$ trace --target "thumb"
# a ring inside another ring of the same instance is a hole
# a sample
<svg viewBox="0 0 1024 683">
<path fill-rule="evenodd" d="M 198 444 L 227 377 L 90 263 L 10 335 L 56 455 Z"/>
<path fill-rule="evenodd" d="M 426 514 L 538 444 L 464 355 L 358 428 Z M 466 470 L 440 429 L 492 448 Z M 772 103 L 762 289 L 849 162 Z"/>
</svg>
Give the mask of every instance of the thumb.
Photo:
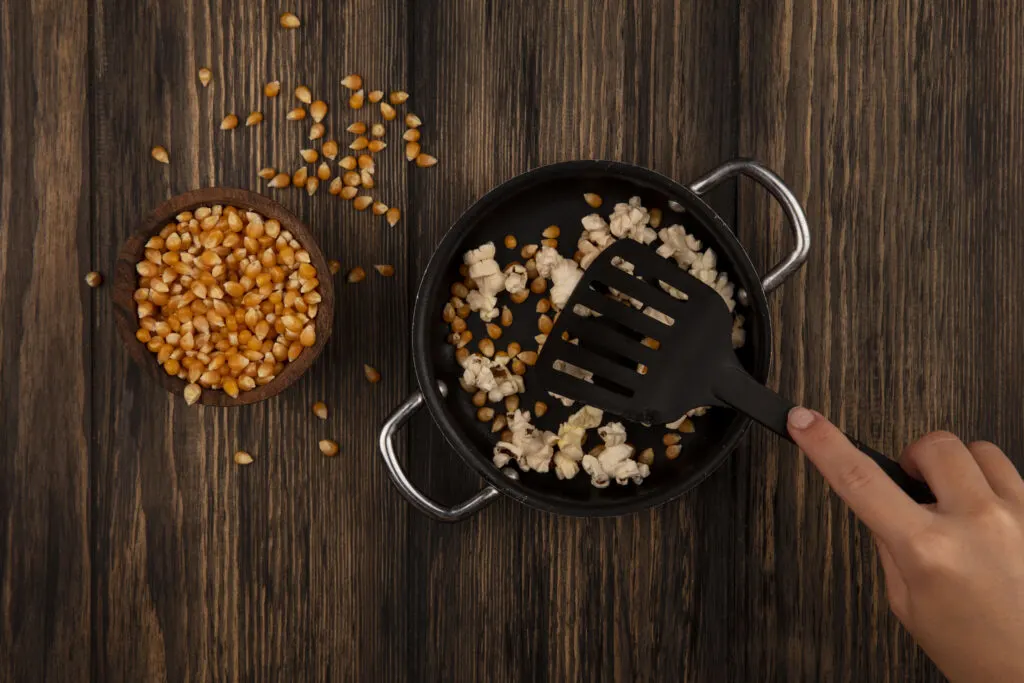
<svg viewBox="0 0 1024 683">
<path fill-rule="evenodd" d="M 843 433 L 818 412 L 795 406 L 790 412 L 788 418 L 788 429 L 792 438 L 840 496 L 866 525 L 884 540 L 899 536 L 923 521 L 922 515 L 929 514 L 901 490 L 872 459 L 855 447 Z"/>
</svg>

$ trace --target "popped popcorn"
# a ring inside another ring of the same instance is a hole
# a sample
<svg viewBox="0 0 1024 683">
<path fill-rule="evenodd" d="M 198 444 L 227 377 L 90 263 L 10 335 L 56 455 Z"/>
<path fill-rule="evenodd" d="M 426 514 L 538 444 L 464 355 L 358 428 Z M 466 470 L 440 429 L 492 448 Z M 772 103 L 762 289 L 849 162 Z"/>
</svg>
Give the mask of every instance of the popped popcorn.
<svg viewBox="0 0 1024 683">
<path fill-rule="evenodd" d="M 641 205 L 640 197 L 633 196 L 628 203 L 616 203 L 608 222 L 610 232 L 616 237 L 633 239 L 644 244 L 652 244 L 659 235 L 654 229 L 649 227 L 650 216 L 646 208 Z"/>
<path fill-rule="evenodd" d="M 605 448 L 597 458 L 600 467 L 606 475 L 614 479 L 618 485 L 625 485 L 631 481 L 636 484 L 640 484 L 650 473 L 650 469 L 648 465 L 633 460 L 634 448 L 626 443 Z"/>
<path fill-rule="evenodd" d="M 626 442 L 626 434 L 624 426 L 620 423 L 615 422 L 599 427 L 598 432 L 606 444 L 595 457 L 596 450 L 582 458 L 583 469 L 591 476 L 591 484 L 599 488 L 607 487 L 612 478 L 618 485 L 625 485 L 631 481 L 639 485 L 650 473 L 649 465 L 633 460 L 635 449 Z"/>
<path fill-rule="evenodd" d="M 496 249 L 492 241 L 466 253 L 464 257 L 464 263 L 469 266 L 468 275 L 477 284 L 477 289 L 470 291 L 466 300 L 472 310 L 478 311 L 482 320 L 491 321 L 501 313 L 497 308 L 497 294 L 505 289 L 505 276 L 495 258 Z"/>
<path fill-rule="evenodd" d="M 505 271 L 505 281 L 504 285 L 505 291 L 511 294 L 517 294 L 526 290 L 528 285 L 528 276 L 526 268 L 522 265 L 517 263 L 507 267 Z"/>
<path fill-rule="evenodd" d="M 626 443 L 626 431 L 624 425 L 618 422 L 612 422 L 598 428 L 598 433 L 604 442 L 606 446 L 610 447 L 620 445 Z"/>
<path fill-rule="evenodd" d="M 557 310 L 561 310 L 567 302 L 576 286 L 583 276 L 583 272 L 575 261 L 571 259 L 564 259 L 551 269 L 550 278 L 553 284 L 550 290 L 550 299 L 553 307 Z"/>
<path fill-rule="evenodd" d="M 470 290 L 465 301 L 470 307 L 470 309 L 479 313 L 481 320 L 488 322 L 493 320 L 501 313 L 497 308 L 497 298 L 494 296 L 488 296 L 478 290 Z"/>
<path fill-rule="evenodd" d="M 731 338 L 733 349 L 741 348 L 745 344 L 746 334 L 744 327 L 745 319 L 741 314 L 737 314 L 734 318 Z"/>
<path fill-rule="evenodd" d="M 551 279 L 552 269 L 561 263 L 565 260 L 557 250 L 548 246 L 543 246 L 536 254 L 534 258 L 537 270 L 540 276 L 547 279 Z"/>
<path fill-rule="evenodd" d="M 584 273 L 574 260 L 565 258 L 555 249 L 548 246 L 543 246 L 534 257 L 538 273 L 541 277 L 552 280 L 552 286 L 549 292 L 552 306 L 557 310 L 563 308 Z"/>
<path fill-rule="evenodd" d="M 591 476 L 591 484 L 596 488 L 607 488 L 610 482 L 609 476 L 605 472 L 597 458 L 592 455 L 588 454 L 582 458 L 582 466 L 586 473 Z"/>
<path fill-rule="evenodd" d="M 493 462 L 499 468 L 503 467 L 514 458 L 522 471 L 535 471 L 544 473 L 549 471 L 557 436 L 552 433 L 536 428 L 530 421 L 530 413 L 517 410 L 508 416 L 508 428 L 512 435 L 512 442 L 501 441 L 494 447 Z"/>
<path fill-rule="evenodd" d="M 717 255 L 711 247 L 701 252 L 701 242 L 686 232 L 682 226 L 675 225 L 661 230 L 658 234 L 663 243 L 655 251 L 664 258 L 671 258 L 692 275 L 714 288 L 727 304 L 730 311 L 735 310 L 735 285 L 728 280 L 727 274 L 717 272 Z M 663 284 L 663 288 L 676 298 L 685 299 L 681 292 Z"/>
<path fill-rule="evenodd" d="M 651 215 L 638 197 L 616 204 L 607 220 L 596 212 L 584 216 L 575 259 L 564 258 L 555 247 L 546 245 L 521 254 L 530 259 L 525 266 L 513 262 L 501 270 L 493 243 L 487 243 L 464 254 L 467 273 L 477 287 L 466 292 L 465 305 L 487 323 L 500 315 L 499 297 L 507 295 L 517 304 L 533 293 L 543 293 L 532 285 L 531 274 L 550 281 L 547 298 L 556 313 L 564 308 L 585 271 L 605 248 L 624 238 L 650 245 L 660 238 L 657 254 L 675 261 L 682 268 L 716 290 L 734 313 L 736 304 L 736 288 L 725 273 L 718 271 L 717 254 L 678 224 L 656 231 L 651 225 Z M 651 454 L 638 460 L 621 421 L 603 424 L 603 411 L 585 405 L 563 422 L 555 433 L 533 426 L 530 413 L 516 409 L 503 415 L 506 438 L 495 444 L 492 459 L 499 469 L 514 461 L 522 471 L 551 472 L 562 480 L 575 478 L 582 468 L 594 487 L 605 488 L 614 480 L 618 485 L 639 484 L 650 475 Z M 492 404 L 525 391 L 525 380 L 507 367 L 513 359 L 503 354 L 490 358 L 476 353 L 460 357 L 463 369 L 462 386 L 470 391 L 484 391 Z M 669 316 L 613 289 L 609 294 L 667 325 L 674 322 Z M 745 343 L 744 317 L 735 313 L 731 341 L 736 349 Z M 556 360 L 556 369 L 588 382 L 593 382 L 593 373 Z M 684 419 L 704 415 L 709 408 L 695 408 L 666 427 L 675 430 L 683 429 Z M 603 443 L 585 454 L 584 448 L 589 430 L 596 430 Z M 672 296 L 685 301 L 686 294 L 662 282 L 661 287 Z M 619 258 L 612 264 L 632 275 L 632 264 Z M 536 334 L 537 351 L 530 351 L 534 358 L 548 338 L 546 333 Z M 568 407 L 574 404 L 571 399 L 547 392 Z M 452 299 L 452 309 L 458 310 L 464 306 L 462 299 Z M 584 307 L 579 315 L 598 315 Z M 545 238 L 558 238 L 558 233 L 544 234 Z M 465 341 L 458 333 L 452 337 Z"/>
<path fill-rule="evenodd" d="M 580 261 L 580 266 L 584 269 L 588 268 L 602 251 L 615 242 L 616 238 L 612 235 L 608 224 L 601 216 L 595 213 L 584 217 L 581 221 L 584 230 L 577 243 L 577 248 L 582 252 L 583 257 Z"/>
<path fill-rule="evenodd" d="M 510 360 L 507 356 L 502 357 L 488 358 L 478 354 L 470 354 L 462 364 L 464 372 L 461 381 L 462 387 L 468 391 L 475 389 L 486 392 L 488 399 L 492 402 L 498 402 L 508 396 L 525 391 L 525 383 L 523 377 L 510 372 L 506 367 Z"/>
<path fill-rule="evenodd" d="M 578 453 L 561 450 L 555 453 L 553 460 L 555 467 L 556 476 L 560 479 L 572 479 L 578 474 L 583 456 L 581 448 Z"/>
<path fill-rule="evenodd" d="M 570 416 L 565 424 L 573 428 L 585 430 L 597 428 L 601 423 L 603 419 L 603 410 L 592 406 L 583 406 L 580 410 Z"/>
</svg>

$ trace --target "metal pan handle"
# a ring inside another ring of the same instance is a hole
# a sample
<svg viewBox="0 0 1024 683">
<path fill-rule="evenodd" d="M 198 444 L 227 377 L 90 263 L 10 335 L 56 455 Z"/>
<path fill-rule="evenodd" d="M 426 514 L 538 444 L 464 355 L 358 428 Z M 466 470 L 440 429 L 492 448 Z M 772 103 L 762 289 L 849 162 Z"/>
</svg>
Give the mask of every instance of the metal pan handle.
<svg viewBox="0 0 1024 683">
<path fill-rule="evenodd" d="M 778 175 L 757 161 L 742 158 L 738 158 L 725 163 L 691 184 L 690 189 L 700 196 L 723 181 L 740 174 L 745 175 L 758 182 L 780 203 L 785 214 L 794 237 L 794 247 L 790 254 L 771 269 L 761 282 L 765 293 L 770 293 L 801 267 L 807 258 L 810 246 L 810 234 L 806 216 L 795 195 Z"/>
<path fill-rule="evenodd" d="M 500 495 L 496 487 L 488 486 L 469 499 L 451 508 L 442 507 L 417 489 L 408 478 L 403 470 L 395 452 L 394 436 L 425 403 L 422 392 L 416 391 L 386 420 L 379 434 L 379 449 L 393 483 L 407 500 L 420 511 L 436 520 L 444 522 L 455 522 L 463 520 L 478 512 Z M 443 383 L 438 383 L 442 394 L 447 395 L 447 389 Z"/>
</svg>

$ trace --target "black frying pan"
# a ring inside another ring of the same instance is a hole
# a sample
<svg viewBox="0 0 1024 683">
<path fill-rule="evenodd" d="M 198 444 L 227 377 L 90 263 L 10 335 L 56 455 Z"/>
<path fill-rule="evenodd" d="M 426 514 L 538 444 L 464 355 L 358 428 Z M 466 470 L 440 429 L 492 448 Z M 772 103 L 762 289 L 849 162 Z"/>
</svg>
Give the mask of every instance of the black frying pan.
<svg viewBox="0 0 1024 683">
<path fill-rule="evenodd" d="M 740 362 L 758 381 L 765 381 L 771 365 L 771 327 L 765 296 L 802 265 L 810 247 L 805 216 L 791 192 L 775 174 L 754 161 L 736 160 L 723 165 L 688 188 L 648 169 L 618 162 L 576 161 L 551 165 L 527 172 L 497 187 L 472 205 L 447 233 L 430 260 L 419 287 L 414 310 L 412 345 L 418 389 L 385 423 L 380 434 L 380 449 L 393 481 L 410 502 L 426 514 L 443 521 L 457 521 L 474 513 L 502 493 L 533 507 L 561 514 L 587 516 L 626 514 L 659 505 L 676 498 L 708 477 L 736 447 L 751 422 L 727 409 L 715 409 L 695 420 L 696 433 L 684 435 L 682 455 L 671 461 L 664 458 L 663 428 L 626 424 L 629 440 L 639 451 L 652 446 L 658 455 L 644 484 L 595 488 L 584 473 L 564 482 L 551 473 L 520 472 L 513 467 L 495 468 L 490 457 L 498 436 L 476 418 L 476 409 L 458 384 L 462 371 L 447 340 L 449 329 L 441 317 L 452 282 L 462 281 L 459 270 L 464 252 L 490 241 L 498 247 L 497 261 L 503 266 L 514 260 L 522 261 L 519 250 L 504 249 L 504 236 L 514 234 L 521 245 L 540 242 L 543 229 L 553 223 L 561 227 L 559 250 L 568 257 L 574 254 L 583 216 L 594 211 L 582 200 L 585 192 L 599 193 L 605 202 L 598 211 L 606 216 L 615 204 L 639 195 L 645 207 L 663 211 L 662 227 L 679 223 L 718 254 L 718 270 L 727 272 L 739 291 L 737 311 L 745 317 L 746 345 L 737 352 Z M 737 174 L 746 174 L 761 183 L 781 203 L 796 237 L 794 251 L 762 280 L 733 232 L 700 196 L 713 186 Z M 408 481 L 396 457 L 393 442 L 395 434 L 424 403 L 444 435 L 466 463 L 490 484 L 478 494 L 460 505 L 448 509 L 432 501 Z M 515 323 L 504 332 L 500 347 L 514 340 L 529 350 L 537 333 L 536 295 L 521 305 L 511 304 Z M 546 395 L 529 372 L 521 408 L 529 410 L 537 399 L 544 400 L 551 410 L 533 423 L 552 432 L 577 408 L 565 408 Z M 468 321 L 475 340 L 487 335 L 477 315 Z"/>
</svg>

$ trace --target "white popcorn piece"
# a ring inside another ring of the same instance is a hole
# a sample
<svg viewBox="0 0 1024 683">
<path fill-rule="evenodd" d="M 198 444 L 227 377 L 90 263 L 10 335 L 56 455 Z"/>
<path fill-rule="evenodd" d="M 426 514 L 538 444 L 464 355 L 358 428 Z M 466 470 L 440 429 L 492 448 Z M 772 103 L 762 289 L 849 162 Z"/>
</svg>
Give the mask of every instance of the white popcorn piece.
<svg viewBox="0 0 1024 683">
<path fill-rule="evenodd" d="M 494 258 L 496 251 L 493 242 L 488 242 L 475 249 L 471 250 L 464 255 L 464 262 L 469 268 L 469 275 L 476 284 L 477 289 L 471 290 L 467 298 L 467 302 L 470 306 L 471 310 L 479 312 L 481 319 L 487 322 L 496 318 L 501 313 L 497 308 L 497 294 L 504 290 L 506 285 L 506 278 L 499 265 Z"/>
<path fill-rule="evenodd" d="M 525 392 L 525 383 L 522 377 L 509 371 L 506 367 L 510 359 L 508 357 L 488 358 L 478 354 L 470 354 L 463 363 L 463 375 L 461 381 L 462 386 L 468 390 L 476 389 L 487 392 L 488 398 L 491 402 L 498 402 L 511 395 Z"/>
<path fill-rule="evenodd" d="M 578 248 L 582 255 L 580 262 L 581 269 L 587 269 L 600 254 L 603 250 L 591 241 L 581 238 L 578 243 Z"/>
<path fill-rule="evenodd" d="M 610 230 L 607 222 L 597 213 L 585 216 L 581 221 L 583 231 L 576 246 L 583 255 L 579 265 L 584 269 L 588 268 L 601 252 L 616 241 Z"/>
<path fill-rule="evenodd" d="M 518 461 L 523 455 L 522 449 L 511 443 L 501 441 L 494 447 L 492 460 L 496 467 L 501 468 L 505 466 L 512 460 Z"/>
<path fill-rule="evenodd" d="M 617 238 L 629 238 L 644 244 L 652 244 L 658 236 L 656 231 L 649 227 L 650 217 L 649 212 L 641 204 L 640 197 L 632 197 L 629 202 L 616 204 L 608 221 L 610 232 Z"/>
<path fill-rule="evenodd" d="M 598 464 L 607 476 L 614 479 L 618 485 L 624 485 L 632 481 L 639 485 L 650 473 L 649 466 L 639 463 L 632 459 L 634 448 L 626 443 L 605 448 L 598 457 Z"/>
<path fill-rule="evenodd" d="M 488 278 L 490 276 L 501 273 L 501 271 L 497 261 L 491 258 L 490 258 L 469 263 L 469 276 L 477 281 Z M 470 252 L 474 254 L 479 252 Z"/>
<path fill-rule="evenodd" d="M 583 459 L 584 453 L 581 445 L 568 444 L 565 448 L 560 448 L 559 453 L 562 457 L 578 463 Z"/>
<path fill-rule="evenodd" d="M 497 306 L 497 298 L 493 296 L 488 296 L 479 290 L 472 290 L 468 293 L 466 301 L 471 310 L 478 312 L 481 319 L 486 322 L 493 320 L 499 316 L 500 312 Z"/>
<path fill-rule="evenodd" d="M 528 275 L 526 269 L 522 264 L 513 264 L 506 268 L 504 290 L 510 294 L 517 294 L 526 290 L 528 286 Z"/>
<path fill-rule="evenodd" d="M 557 445 L 556 468 L 559 463 L 558 458 L 570 461 L 574 464 L 562 463 L 562 467 L 566 473 L 572 471 L 574 477 L 579 467 L 572 468 L 583 460 L 584 456 L 582 448 L 583 440 L 588 429 L 594 429 L 600 426 L 603 419 L 603 411 L 591 406 L 585 406 L 570 416 L 567 421 L 561 424 L 559 428 Z"/>
<path fill-rule="evenodd" d="M 536 471 L 542 473 L 550 471 L 550 466 L 554 453 L 554 445 L 557 440 L 557 435 L 535 428 L 530 421 L 530 413 L 517 410 L 509 417 L 508 428 L 513 434 L 511 442 L 500 442 L 494 447 L 493 460 L 496 466 L 501 467 L 514 458 L 522 471 Z M 499 466 L 499 462 L 505 463 Z"/>
<path fill-rule="evenodd" d="M 534 256 L 536 267 L 539 274 L 542 278 L 550 279 L 552 269 L 564 260 L 560 253 L 554 248 L 547 246 L 543 246 Z"/>
<path fill-rule="evenodd" d="M 554 392 L 548 392 L 548 395 L 556 400 L 558 400 L 563 406 L 568 408 L 573 406 L 576 402 L 574 400 L 556 393 Z"/>
<path fill-rule="evenodd" d="M 592 406 L 585 406 L 569 417 L 566 424 L 585 429 L 593 429 L 599 427 L 603 419 L 604 414 L 602 410 Z"/>
<path fill-rule="evenodd" d="M 588 454 L 583 457 L 582 462 L 582 466 L 585 472 L 591 476 L 591 484 L 596 488 L 607 488 L 610 482 L 610 478 L 605 472 L 597 458 Z"/>
<path fill-rule="evenodd" d="M 555 467 L 556 476 L 560 479 L 573 479 L 578 473 L 580 468 L 579 461 L 567 456 L 563 451 L 559 451 L 554 456 L 553 460 Z M 580 458 L 582 460 L 582 451 Z"/>
<path fill-rule="evenodd" d="M 599 435 L 602 439 L 607 447 L 617 446 L 626 443 L 626 431 L 624 425 L 618 422 L 612 422 L 598 428 Z"/>
<path fill-rule="evenodd" d="M 731 340 L 733 348 L 736 349 L 743 347 L 746 339 L 746 333 L 744 327 L 745 320 L 743 316 L 738 314 L 734 317 Z"/>
<path fill-rule="evenodd" d="M 527 472 L 531 470 L 543 473 L 549 472 L 554 453 L 553 445 L 545 440 L 554 437 L 548 432 L 540 432 L 544 435 L 543 439 L 534 439 L 533 443 L 539 445 L 525 453 L 523 460 L 520 464 L 520 468 Z"/>
<path fill-rule="evenodd" d="M 693 262 L 697 259 L 698 253 L 701 248 L 701 242 L 691 235 L 687 233 L 683 227 L 678 224 L 659 230 L 658 236 L 663 243 L 656 250 L 658 254 L 666 258 L 673 258 L 680 266 L 688 269 Z"/>
<path fill-rule="evenodd" d="M 583 274 L 578 264 L 573 260 L 562 257 L 557 250 L 551 247 L 546 246 L 541 248 L 534 257 L 538 273 L 542 277 L 551 280 L 550 299 L 553 306 L 558 310 L 564 307 Z"/>
<path fill-rule="evenodd" d="M 709 407 L 699 407 L 692 409 L 676 420 L 665 425 L 669 430 L 677 430 L 681 427 L 684 420 L 693 417 L 700 417 L 708 413 Z"/>
<path fill-rule="evenodd" d="M 581 223 L 585 232 L 584 237 L 588 239 L 592 239 L 597 235 L 605 233 L 611 234 L 608 223 L 598 213 L 592 213 L 582 218 Z"/>
<path fill-rule="evenodd" d="M 549 292 L 552 305 L 555 309 L 560 310 L 565 306 L 575 288 L 583 276 L 583 272 L 575 261 L 571 259 L 564 259 L 559 263 L 551 268 L 551 279 L 553 284 Z"/>
<path fill-rule="evenodd" d="M 470 266 L 475 264 L 494 259 L 496 252 L 496 248 L 493 242 L 487 242 L 478 247 L 467 252 L 464 256 L 464 263 Z"/>
<path fill-rule="evenodd" d="M 663 243 L 657 250 L 658 254 L 666 258 L 672 258 L 692 275 L 715 289 L 726 303 L 731 313 L 735 308 L 735 287 L 726 274 L 717 272 L 717 255 L 712 248 L 701 251 L 701 242 L 691 235 L 687 234 L 682 226 L 674 225 L 659 231 L 659 237 Z M 681 292 L 663 284 L 663 288 L 673 296 L 684 300 Z"/>
<path fill-rule="evenodd" d="M 561 424 L 559 428 L 557 445 L 559 450 L 578 449 L 582 450 L 582 442 L 586 433 L 586 429 L 566 422 Z"/>
</svg>

